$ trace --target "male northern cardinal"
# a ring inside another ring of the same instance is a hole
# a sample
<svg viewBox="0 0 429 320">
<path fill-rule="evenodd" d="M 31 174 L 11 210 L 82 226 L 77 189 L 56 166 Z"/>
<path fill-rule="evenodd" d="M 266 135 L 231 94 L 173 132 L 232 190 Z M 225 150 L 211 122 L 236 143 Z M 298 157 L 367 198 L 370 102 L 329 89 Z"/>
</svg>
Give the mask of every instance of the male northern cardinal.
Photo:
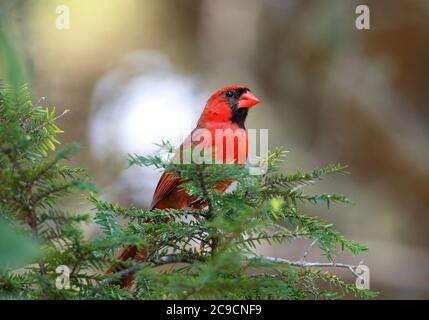
<svg viewBox="0 0 429 320">
<path fill-rule="evenodd" d="M 216 131 L 230 129 L 230 132 L 244 138 L 244 161 L 247 161 L 247 147 L 248 139 L 244 124 L 248 113 L 248 109 L 261 102 L 248 88 L 241 86 L 230 86 L 222 89 L 213 94 L 207 102 L 198 122 L 196 127 L 182 145 L 190 141 L 193 146 L 195 141 L 191 138 L 193 133 L 206 130 L 213 138 L 207 141 L 203 147 L 204 149 L 211 148 L 215 149 L 213 156 L 224 163 L 238 163 L 240 158 L 243 154 L 238 151 L 239 147 L 234 139 L 234 148 L 232 157 L 225 154 L 225 142 L 223 138 L 219 149 L 219 141 L 215 142 Z M 172 171 L 165 171 L 161 177 L 156 187 L 150 209 L 165 209 L 170 208 L 177 209 L 181 209 L 202 205 L 195 203 L 195 198 L 189 195 L 180 187 L 181 181 L 179 177 Z M 128 259 L 133 259 L 143 262 L 147 254 L 145 249 L 139 249 L 135 246 L 128 246 L 119 254 L 119 260 L 124 261 Z M 127 275 L 120 282 L 121 286 L 128 287 L 132 284 L 133 275 Z M 224 192 L 232 181 L 222 181 L 218 189 Z M 109 273 L 118 271 L 118 266 L 111 266 L 107 272 Z M 243 142 L 243 140 L 237 140 Z"/>
</svg>

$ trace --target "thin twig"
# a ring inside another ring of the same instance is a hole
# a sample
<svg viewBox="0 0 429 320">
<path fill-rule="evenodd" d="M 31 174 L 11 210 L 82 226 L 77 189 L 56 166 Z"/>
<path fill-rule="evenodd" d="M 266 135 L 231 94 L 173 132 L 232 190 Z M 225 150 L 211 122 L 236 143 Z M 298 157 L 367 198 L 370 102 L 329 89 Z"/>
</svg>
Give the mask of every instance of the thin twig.
<svg viewBox="0 0 429 320">
<path fill-rule="evenodd" d="M 360 277 L 355 271 L 357 267 L 356 265 L 344 264 L 345 263 L 327 262 L 326 263 L 320 262 L 307 262 L 300 260 L 294 261 L 287 259 L 274 257 L 260 256 L 248 256 L 247 258 L 250 260 L 257 260 L 273 262 L 278 263 L 284 263 L 293 266 L 308 268 L 332 267 L 337 268 L 345 268 L 350 270 L 356 277 Z"/>
<path fill-rule="evenodd" d="M 99 287 L 103 287 L 115 282 L 119 279 L 134 273 L 140 270 L 149 265 L 154 266 L 160 266 L 165 264 L 176 263 L 191 263 L 194 261 L 201 260 L 201 257 L 179 257 L 175 255 L 165 255 L 154 261 L 136 264 L 130 267 L 115 273 L 111 276 L 103 280 L 99 283 Z"/>
<path fill-rule="evenodd" d="M 31 199 L 33 204 L 35 205 L 42 199 L 53 194 L 66 190 L 73 187 L 73 184 L 66 184 L 64 185 L 58 186 L 32 197 Z"/>
<path fill-rule="evenodd" d="M 63 113 L 55 117 L 49 121 L 31 130 L 30 131 L 29 133 L 31 134 L 36 132 L 45 127 L 49 124 L 53 123 L 54 122 L 66 114 L 71 110 L 67 109 L 63 111 Z"/>
<path fill-rule="evenodd" d="M 301 259 L 302 262 L 304 262 L 309 253 L 313 246 L 317 243 L 318 239 L 314 239 L 311 243 L 307 248 L 304 253 Z"/>
<path fill-rule="evenodd" d="M 301 261 L 304 262 L 305 262 L 306 258 L 308 255 L 313 246 L 317 243 L 318 239 L 314 239 L 307 248 L 304 252 L 303 256 L 301 257 Z M 310 278 L 309 281 L 311 285 L 313 291 L 312 292 L 316 293 L 317 291 L 316 285 L 314 279 L 315 278 Z M 306 268 L 305 266 L 304 268 Z"/>
<path fill-rule="evenodd" d="M 240 244 L 249 242 L 262 240 L 281 239 L 286 239 L 290 238 L 295 239 L 301 235 L 303 235 L 304 234 L 300 234 L 296 233 L 296 234 L 275 235 L 269 235 L 256 237 L 252 237 L 246 238 L 242 240 L 235 242 L 235 244 Z"/>
</svg>

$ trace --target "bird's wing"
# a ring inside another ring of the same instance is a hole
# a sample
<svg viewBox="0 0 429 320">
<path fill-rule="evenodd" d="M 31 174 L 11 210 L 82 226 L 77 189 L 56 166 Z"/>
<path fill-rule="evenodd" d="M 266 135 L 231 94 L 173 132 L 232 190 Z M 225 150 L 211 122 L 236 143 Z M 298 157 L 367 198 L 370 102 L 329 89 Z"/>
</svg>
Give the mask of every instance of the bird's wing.
<svg viewBox="0 0 429 320">
<path fill-rule="evenodd" d="M 150 208 L 151 210 L 155 208 L 158 203 L 164 199 L 174 190 L 179 186 L 182 181 L 174 172 L 170 171 L 165 171 L 162 175 L 156 187 Z M 178 150 L 183 150 L 183 148 L 188 148 L 193 143 L 191 138 L 193 132 L 197 129 L 194 129 L 188 137 L 184 141 Z M 175 155 L 181 157 L 181 153 L 180 151 Z"/>
<path fill-rule="evenodd" d="M 152 202 L 150 208 L 152 209 L 157 205 L 159 201 L 163 200 L 166 197 L 174 190 L 180 185 L 180 178 L 172 172 L 171 171 L 167 171 L 162 174 L 162 175 L 159 181 L 155 190 Z"/>
</svg>

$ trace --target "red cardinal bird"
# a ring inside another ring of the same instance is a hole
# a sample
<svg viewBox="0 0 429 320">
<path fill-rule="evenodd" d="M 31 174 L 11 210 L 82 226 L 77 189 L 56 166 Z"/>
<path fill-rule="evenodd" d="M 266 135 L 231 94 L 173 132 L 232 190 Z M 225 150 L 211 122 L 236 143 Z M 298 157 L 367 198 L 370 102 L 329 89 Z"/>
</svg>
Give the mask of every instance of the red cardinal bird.
<svg viewBox="0 0 429 320">
<path fill-rule="evenodd" d="M 181 150 L 183 150 L 183 146 L 188 144 L 195 145 L 195 140 L 200 141 L 201 133 L 208 132 L 212 139 L 207 139 L 202 147 L 203 149 L 212 148 L 212 153 L 214 158 L 223 163 L 244 163 L 247 159 L 247 133 L 244 125 L 249 109 L 261 101 L 247 88 L 242 86 L 230 86 L 222 89 L 213 94 L 208 100 L 199 120 L 196 127 L 182 145 Z M 156 187 L 150 209 L 165 209 L 169 208 L 178 209 L 201 206 L 201 204 L 195 204 L 195 198 L 186 193 L 180 186 L 181 182 L 180 178 L 172 171 L 165 171 L 161 177 Z M 239 137 L 244 138 L 244 150 L 235 139 L 232 156 L 225 152 L 226 144 L 224 136 L 220 142 L 215 139 L 217 130 L 224 131 L 228 129 L 234 135 L 238 136 L 238 141 L 242 142 Z M 124 261 L 128 259 L 133 259 L 143 262 L 146 256 L 146 250 L 142 249 L 138 250 L 136 246 L 129 246 L 123 250 L 119 256 L 119 260 Z M 125 287 L 129 287 L 133 280 L 133 275 L 128 275 L 121 280 L 120 285 Z M 232 181 L 222 181 L 218 189 L 222 191 L 226 190 Z M 112 266 L 106 273 L 119 271 L 117 266 Z M 197 134 L 197 139 L 192 138 Z M 245 151 L 239 151 L 240 148 Z"/>
</svg>

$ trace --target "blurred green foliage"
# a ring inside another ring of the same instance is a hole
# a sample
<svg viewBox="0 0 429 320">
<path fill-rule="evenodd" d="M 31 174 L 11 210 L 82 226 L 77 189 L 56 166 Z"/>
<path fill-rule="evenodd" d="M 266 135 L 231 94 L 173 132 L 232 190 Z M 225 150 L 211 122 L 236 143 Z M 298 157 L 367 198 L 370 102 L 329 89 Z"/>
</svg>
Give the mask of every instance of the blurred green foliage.
<svg viewBox="0 0 429 320">
<path fill-rule="evenodd" d="M 33 238 L 19 225 L 2 218 L 5 216 L 5 212 L 0 212 L 0 273 L 5 270 L 18 268 L 24 266 L 33 260 L 40 252 L 40 245 L 37 239 Z"/>
<path fill-rule="evenodd" d="M 20 51 L 17 49 L 18 43 L 13 37 L 13 34 L 10 29 L 9 24 L 8 16 L 10 8 L 14 3 L 14 1 L 5 1 L 0 4 L 0 78 L 4 79 L 10 86 L 17 88 L 25 83 L 25 73 Z"/>
</svg>

